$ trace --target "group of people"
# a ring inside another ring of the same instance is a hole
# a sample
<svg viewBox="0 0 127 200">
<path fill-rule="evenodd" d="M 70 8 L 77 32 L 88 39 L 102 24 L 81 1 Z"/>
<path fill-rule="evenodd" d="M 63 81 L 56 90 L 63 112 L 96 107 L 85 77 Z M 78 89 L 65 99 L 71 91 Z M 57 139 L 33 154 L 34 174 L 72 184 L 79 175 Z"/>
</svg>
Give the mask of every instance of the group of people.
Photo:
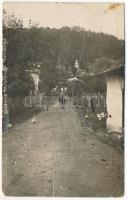
<svg viewBox="0 0 127 200">
<path fill-rule="evenodd" d="M 60 95 L 59 98 L 60 108 L 63 109 L 64 109 L 65 103 L 65 99 L 64 95 Z"/>
<path fill-rule="evenodd" d="M 64 109 L 65 103 L 66 102 L 65 95 L 66 90 L 63 88 L 61 88 L 59 98 L 60 108 L 63 109 Z"/>
</svg>

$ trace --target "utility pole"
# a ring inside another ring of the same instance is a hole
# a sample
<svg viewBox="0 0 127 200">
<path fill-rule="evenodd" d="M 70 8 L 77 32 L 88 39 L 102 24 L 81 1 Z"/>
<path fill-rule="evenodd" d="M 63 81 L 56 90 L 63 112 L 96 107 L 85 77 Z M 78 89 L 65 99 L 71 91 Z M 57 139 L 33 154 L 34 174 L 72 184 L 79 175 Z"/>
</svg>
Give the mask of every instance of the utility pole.
<svg viewBox="0 0 127 200">
<path fill-rule="evenodd" d="M 29 30 L 31 28 L 32 20 L 29 20 Z"/>
</svg>

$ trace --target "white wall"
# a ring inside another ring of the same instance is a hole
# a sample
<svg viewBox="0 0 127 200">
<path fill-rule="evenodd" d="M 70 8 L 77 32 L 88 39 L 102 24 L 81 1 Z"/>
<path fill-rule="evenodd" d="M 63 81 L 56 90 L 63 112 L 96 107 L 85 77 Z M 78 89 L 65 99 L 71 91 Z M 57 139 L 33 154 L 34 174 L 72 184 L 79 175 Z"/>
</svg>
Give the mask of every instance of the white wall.
<svg viewBox="0 0 127 200">
<path fill-rule="evenodd" d="M 39 79 L 39 75 L 34 73 L 31 73 L 32 78 L 33 76 L 35 87 L 35 88 L 38 92 L 38 87 Z"/>
<path fill-rule="evenodd" d="M 118 77 L 116 76 L 114 77 L 107 77 L 107 108 L 108 112 L 107 127 L 109 131 L 113 131 L 120 132 L 122 131 L 122 93 L 120 81 Z M 111 118 L 109 118 L 109 115 L 111 115 Z"/>
</svg>

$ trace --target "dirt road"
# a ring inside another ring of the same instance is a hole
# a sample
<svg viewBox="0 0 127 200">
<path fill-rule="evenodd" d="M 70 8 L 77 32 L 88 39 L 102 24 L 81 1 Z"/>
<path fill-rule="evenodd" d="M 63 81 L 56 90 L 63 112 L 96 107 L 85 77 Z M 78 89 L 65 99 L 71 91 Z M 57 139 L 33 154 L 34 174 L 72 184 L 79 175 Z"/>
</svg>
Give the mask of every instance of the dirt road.
<svg viewBox="0 0 127 200">
<path fill-rule="evenodd" d="M 23 123 L 16 125 L 7 135 L 3 136 L 3 194 L 9 196 L 48 196 L 71 197 L 94 197 L 99 196 L 104 197 L 115 196 L 119 196 L 123 194 L 123 155 L 107 144 L 102 143 L 97 137 L 89 132 L 87 128 L 82 128 L 77 114 L 73 106 L 68 106 L 63 110 L 53 105 L 48 112 L 42 112 L 36 116 L 36 124 L 32 124 L 30 119 Z"/>
</svg>

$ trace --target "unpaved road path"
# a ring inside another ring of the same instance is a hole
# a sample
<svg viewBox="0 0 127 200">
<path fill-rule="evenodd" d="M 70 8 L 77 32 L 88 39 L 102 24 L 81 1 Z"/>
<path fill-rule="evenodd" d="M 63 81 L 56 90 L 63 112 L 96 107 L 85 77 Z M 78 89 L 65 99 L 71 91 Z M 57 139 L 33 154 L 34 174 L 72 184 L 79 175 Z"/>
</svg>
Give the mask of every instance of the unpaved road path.
<svg viewBox="0 0 127 200">
<path fill-rule="evenodd" d="M 9 196 L 48 196 L 71 197 L 94 197 L 99 196 L 104 197 L 115 196 L 119 196 L 123 194 L 123 155 L 107 144 L 102 143 L 97 137 L 89 132 L 86 128 L 82 128 L 77 114 L 73 106 L 68 106 L 63 110 L 53 105 L 48 112 L 42 112 L 36 116 L 36 124 L 32 124 L 30 119 L 23 123 L 16 125 L 7 135 L 3 136 L 3 181 L 3 194 Z"/>
</svg>

